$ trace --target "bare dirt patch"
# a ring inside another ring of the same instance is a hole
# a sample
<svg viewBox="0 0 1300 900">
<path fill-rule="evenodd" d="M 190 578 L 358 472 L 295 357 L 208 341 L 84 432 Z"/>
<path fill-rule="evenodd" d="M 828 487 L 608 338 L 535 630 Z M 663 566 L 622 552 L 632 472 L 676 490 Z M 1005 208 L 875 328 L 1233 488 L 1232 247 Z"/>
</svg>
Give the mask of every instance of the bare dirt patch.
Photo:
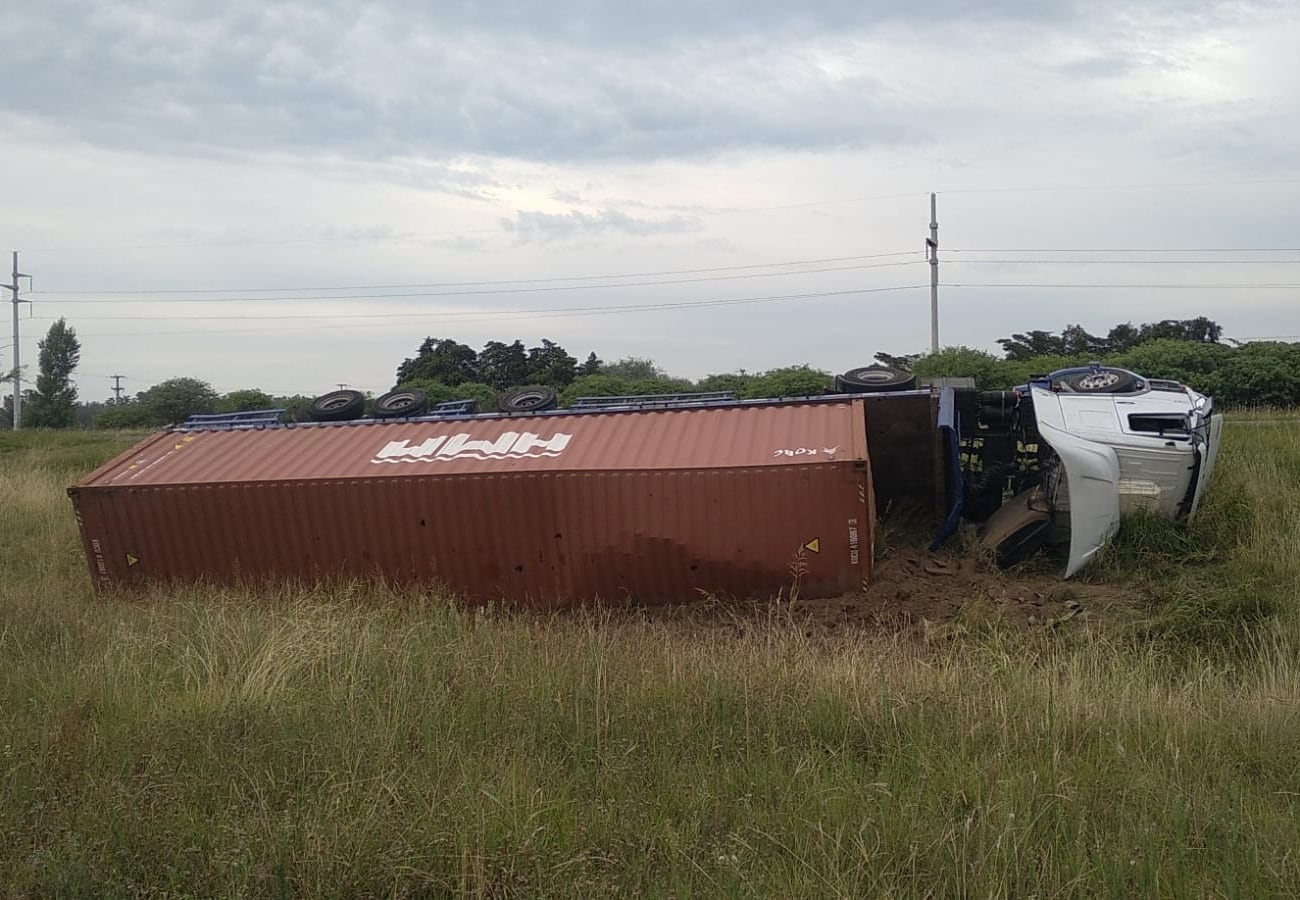
<svg viewBox="0 0 1300 900">
<path fill-rule="evenodd" d="M 1084 623 L 1107 625 L 1130 623 L 1144 617 L 1146 602 L 1140 591 L 1133 586 L 1066 581 L 1045 572 L 999 571 L 984 560 L 954 552 L 929 553 L 923 550 L 898 549 L 877 562 L 869 589 L 837 597 L 814 599 L 787 596 L 764 602 L 723 602 L 707 599 L 683 606 L 647 611 L 651 615 L 703 624 L 715 622 L 732 628 L 777 617 L 803 626 L 812 634 L 862 632 L 893 633 L 919 631 L 955 622 L 971 623 L 997 621 L 1029 629 L 1077 626 Z"/>
</svg>

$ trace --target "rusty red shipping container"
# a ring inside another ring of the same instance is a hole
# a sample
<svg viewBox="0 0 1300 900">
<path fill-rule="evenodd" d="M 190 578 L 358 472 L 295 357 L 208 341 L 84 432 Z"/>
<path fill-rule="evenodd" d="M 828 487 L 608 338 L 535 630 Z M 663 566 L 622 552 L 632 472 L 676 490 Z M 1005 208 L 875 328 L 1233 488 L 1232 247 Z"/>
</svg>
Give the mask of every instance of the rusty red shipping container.
<svg viewBox="0 0 1300 900">
<path fill-rule="evenodd" d="M 858 589 L 871 575 L 874 515 L 863 401 L 839 400 L 688 409 L 276 427 L 257 430 L 170 431 L 158 434 L 98 469 L 69 489 L 94 581 L 101 587 L 196 579 L 224 583 L 333 579 L 377 575 L 400 582 L 441 583 L 469 601 L 505 600 L 539 607 L 597 599 L 666 602 L 691 599 L 705 592 L 736 596 L 771 594 L 796 584 L 803 596 L 827 596 Z"/>
</svg>

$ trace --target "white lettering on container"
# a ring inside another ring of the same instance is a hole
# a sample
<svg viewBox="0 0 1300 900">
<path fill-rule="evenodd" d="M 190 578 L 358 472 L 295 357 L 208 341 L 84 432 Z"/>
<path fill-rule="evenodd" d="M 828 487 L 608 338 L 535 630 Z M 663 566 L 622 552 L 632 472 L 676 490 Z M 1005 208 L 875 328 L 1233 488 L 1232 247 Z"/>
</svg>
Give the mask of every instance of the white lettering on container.
<svg viewBox="0 0 1300 900">
<path fill-rule="evenodd" d="M 372 457 L 371 463 L 433 462 L 457 459 L 475 459 L 484 460 L 559 456 L 568 445 L 573 435 L 560 433 L 544 439 L 535 433 L 506 431 L 494 439 L 475 439 L 469 433 L 460 433 L 447 437 L 430 438 L 417 445 L 411 445 L 409 440 L 391 441 Z"/>
</svg>

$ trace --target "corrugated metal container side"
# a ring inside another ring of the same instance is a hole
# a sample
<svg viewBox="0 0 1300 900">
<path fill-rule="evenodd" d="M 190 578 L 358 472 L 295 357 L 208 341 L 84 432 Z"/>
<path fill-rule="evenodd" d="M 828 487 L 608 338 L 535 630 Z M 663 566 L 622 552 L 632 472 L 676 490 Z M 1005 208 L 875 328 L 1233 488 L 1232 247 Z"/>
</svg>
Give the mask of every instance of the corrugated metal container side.
<svg viewBox="0 0 1300 900">
<path fill-rule="evenodd" d="M 440 583 L 469 601 L 505 600 L 537 607 L 598 599 L 648 603 L 690 600 L 704 593 L 743 596 L 770 594 L 797 585 L 802 596 L 827 596 L 858 589 L 871 575 L 874 505 L 862 402 L 849 401 L 679 410 L 159 434 L 97 470 L 70 489 L 95 584 L 104 587 L 196 580 L 235 584 L 377 576 L 399 582 Z"/>
</svg>

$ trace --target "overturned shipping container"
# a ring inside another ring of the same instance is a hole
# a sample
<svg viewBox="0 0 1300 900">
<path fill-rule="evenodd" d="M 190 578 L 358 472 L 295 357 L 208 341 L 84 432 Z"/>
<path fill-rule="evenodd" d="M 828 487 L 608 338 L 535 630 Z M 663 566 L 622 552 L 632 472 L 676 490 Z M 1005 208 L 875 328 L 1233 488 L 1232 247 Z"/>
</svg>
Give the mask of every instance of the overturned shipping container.
<svg viewBox="0 0 1300 900">
<path fill-rule="evenodd" d="M 875 517 L 863 400 L 841 399 L 703 408 L 273 427 L 241 430 L 175 430 L 158 434 L 97 470 L 69 489 L 94 580 L 101 588 L 186 580 L 238 583 L 378 576 L 397 582 L 441 584 L 472 603 L 500 600 L 535 606 L 553 606 L 598 599 L 649 603 L 687 600 L 706 593 L 740 596 L 770 594 L 797 584 L 802 596 L 828 596 L 860 588 L 870 575 Z"/>
</svg>

